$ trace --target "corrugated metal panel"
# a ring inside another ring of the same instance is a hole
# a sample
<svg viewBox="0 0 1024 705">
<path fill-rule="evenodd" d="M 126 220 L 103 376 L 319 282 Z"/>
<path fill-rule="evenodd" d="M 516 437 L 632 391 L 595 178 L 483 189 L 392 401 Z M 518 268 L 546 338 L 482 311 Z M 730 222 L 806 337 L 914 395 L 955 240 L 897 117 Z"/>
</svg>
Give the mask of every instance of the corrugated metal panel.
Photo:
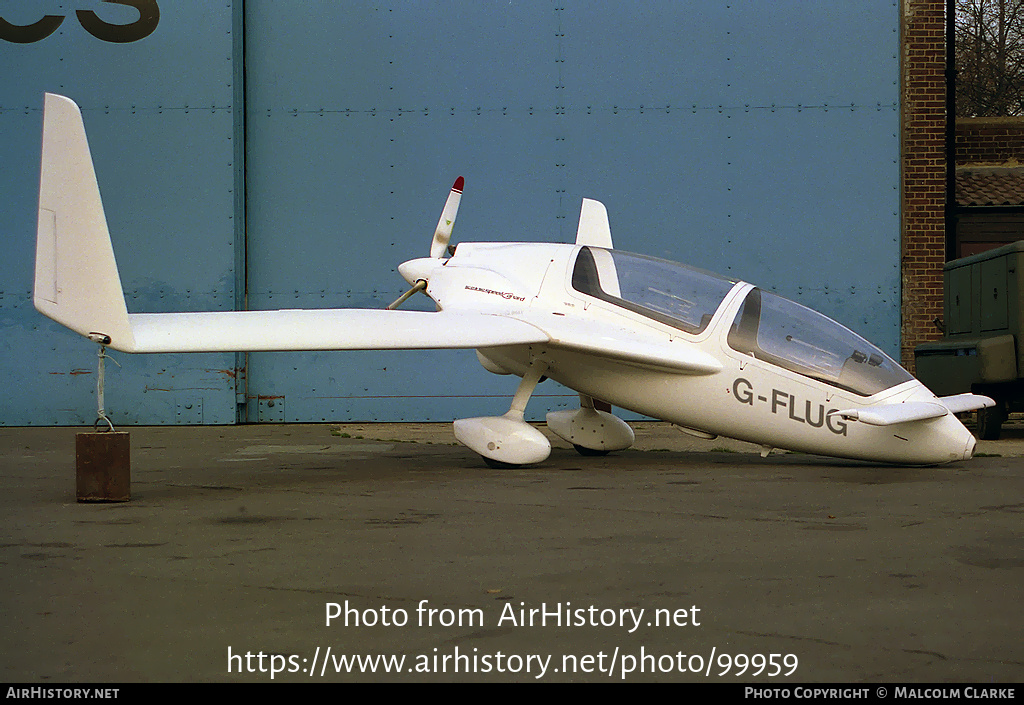
<svg viewBox="0 0 1024 705">
<path fill-rule="evenodd" d="M 617 247 L 688 262 L 755 281 L 824 311 L 894 352 L 899 334 L 898 7 L 894 2 L 758 3 L 657 1 L 637 4 L 575 0 L 563 3 L 251 2 L 245 4 L 247 197 L 243 204 L 238 182 L 239 91 L 240 6 L 160 2 L 160 27 L 143 41 L 111 45 L 84 32 L 71 12 L 56 34 L 33 44 L 0 43 L 0 102 L 0 190 L 10 196 L 0 210 L 0 231 L 10 255 L 0 263 L 0 327 L 11 347 L 0 365 L 26 391 L 3 402 L 2 423 L 91 423 L 95 355 L 91 346 L 39 317 L 29 303 L 41 92 L 58 89 L 83 103 L 131 310 L 226 309 L 243 298 L 234 283 L 247 276 L 249 307 L 384 306 L 405 288 L 395 265 L 425 252 L 450 183 L 460 173 L 468 180 L 454 240 L 572 240 L 581 197 L 599 198 L 608 205 Z M 499 411 L 514 388 L 510 380 L 483 372 L 470 352 L 252 355 L 248 366 L 249 420 L 441 419 Z M 233 423 L 237 365 L 232 355 L 121 357 L 122 369 L 108 368 L 108 403 L 116 423 Z M 573 397 L 546 382 L 530 411 L 573 404 Z M 109 22 L 133 22 L 133 9 L 105 4 L 96 11 Z M 26 24 L 36 19 L 20 8 L 8 21 Z M 242 249 L 248 248 L 248 272 L 239 272 Z"/>
<path fill-rule="evenodd" d="M 602 199 L 609 207 L 616 247 L 684 261 L 752 280 L 826 311 L 894 352 L 898 338 L 898 9 L 893 3 L 759 4 L 670 2 L 631 4 L 608 2 L 452 4 L 438 2 L 308 3 L 282 14 L 273 4 L 252 5 L 248 17 L 249 300 L 251 306 L 384 306 L 405 288 L 394 267 L 405 259 L 424 255 L 448 186 L 461 173 L 468 181 L 453 240 L 572 240 L 582 196 Z M 501 410 L 515 385 L 478 369 L 471 353 L 392 353 L 382 354 L 250 355 L 250 394 L 284 398 L 287 420 L 444 419 Z M 549 406 L 572 404 L 574 398 L 551 383 L 539 388 Z M 546 403 L 537 400 L 529 409 L 539 417 Z"/>
<path fill-rule="evenodd" d="M 95 347 L 38 315 L 31 304 L 42 92 L 61 92 L 74 98 L 82 107 L 130 311 L 221 308 L 234 307 L 235 247 L 232 75 L 233 56 L 232 11 L 229 5 L 163 2 L 157 31 L 138 41 L 114 44 L 87 33 L 72 10 L 55 6 L 41 9 L 69 15 L 54 34 L 35 43 L 17 44 L 0 40 L 0 133 L 2 141 L 0 236 L 5 244 L 5 256 L 0 262 L 0 332 L 8 343 L 1 362 L 5 379 L 17 379 L 18 395 L 7 395 L 0 404 L 0 422 L 10 425 L 91 423 L 95 415 Z M 107 366 L 107 408 L 117 424 L 234 423 L 236 416 L 234 355 L 207 355 L 191 357 L 117 355 L 121 367 Z M 140 16 L 134 9 L 109 4 L 96 8 L 96 16 L 110 24 L 129 24 Z M 30 24 L 41 7 L 35 3 L 2 11 L 10 23 Z"/>
</svg>

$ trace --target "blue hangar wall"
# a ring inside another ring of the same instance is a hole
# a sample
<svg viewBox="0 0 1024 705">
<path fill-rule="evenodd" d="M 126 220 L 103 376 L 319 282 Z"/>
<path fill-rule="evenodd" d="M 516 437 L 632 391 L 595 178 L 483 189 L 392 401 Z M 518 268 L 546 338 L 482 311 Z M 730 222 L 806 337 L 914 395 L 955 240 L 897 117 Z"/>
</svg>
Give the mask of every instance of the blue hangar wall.
<svg viewBox="0 0 1024 705">
<path fill-rule="evenodd" d="M 440 208 L 456 175 L 467 181 L 453 240 L 572 241 L 581 197 L 606 202 L 617 248 L 682 261 L 761 284 L 824 312 L 895 353 L 899 334 L 899 8 L 895 2 L 586 1 L 581 0 L 451 3 L 435 1 L 206 3 L 162 0 L 0 2 L 0 229 L 5 255 L 0 261 L 0 366 L 10 389 L 0 402 L 0 422 L 10 425 L 91 423 L 95 415 L 95 346 L 37 315 L 31 301 L 42 92 L 62 92 L 82 105 L 129 308 L 133 312 L 313 307 L 383 307 L 404 290 L 396 264 L 426 254 Z M 485 373 L 471 351 L 129 356 L 114 354 L 120 368 L 107 364 L 107 408 L 115 424 L 144 424 L 441 419 L 504 412 L 515 381 Z M 575 395 L 547 381 L 529 406 L 534 415 L 575 404 Z"/>
</svg>

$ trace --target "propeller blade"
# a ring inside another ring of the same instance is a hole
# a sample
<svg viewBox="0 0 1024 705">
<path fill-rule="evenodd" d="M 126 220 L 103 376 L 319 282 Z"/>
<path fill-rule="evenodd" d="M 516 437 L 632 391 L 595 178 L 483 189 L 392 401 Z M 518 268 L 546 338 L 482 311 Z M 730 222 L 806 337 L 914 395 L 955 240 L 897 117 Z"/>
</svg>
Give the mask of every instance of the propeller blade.
<svg viewBox="0 0 1024 705">
<path fill-rule="evenodd" d="M 450 240 L 464 186 L 464 179 L 461 175 L 455 181 L 447 200 L 438 223 L 430 248 L 430 257 L 439 258 L 443 256 Z"/>
</svg>

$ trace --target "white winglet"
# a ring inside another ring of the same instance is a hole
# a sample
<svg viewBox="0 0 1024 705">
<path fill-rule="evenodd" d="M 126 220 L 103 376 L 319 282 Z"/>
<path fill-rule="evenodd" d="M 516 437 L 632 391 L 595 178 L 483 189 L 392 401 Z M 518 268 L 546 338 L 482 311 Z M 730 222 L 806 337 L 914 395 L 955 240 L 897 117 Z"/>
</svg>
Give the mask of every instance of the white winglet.
<svg viewBox="0 0 1024 705">
<path fill-rule="evenodd" d="M 71 99 L 47 93 L 44 102 L 44 118 L 36 260 L 33 300 L 37 310 L 78 333 L 105 344 L 112 344 L 121 349 L 132 349 L 134 342 L 130 324 L 80 110 Z"/>
<path fill-rule="evenodd" d="M 609 249 L 613 248 L 611 232 L 606 208 L 601 202 L 591 199 L 583 198 L 576 239 L 576 245 L 589 245 Z"/>
</svg>

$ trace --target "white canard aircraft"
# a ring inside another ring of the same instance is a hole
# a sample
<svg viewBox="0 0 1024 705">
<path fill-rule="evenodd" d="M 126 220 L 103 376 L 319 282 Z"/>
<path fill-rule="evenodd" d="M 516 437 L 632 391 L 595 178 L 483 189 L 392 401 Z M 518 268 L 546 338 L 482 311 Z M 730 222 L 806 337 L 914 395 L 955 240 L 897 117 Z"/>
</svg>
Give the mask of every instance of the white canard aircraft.
<svg viewBox="0 0 1024 705">
<path fill-rule="evenodd" d="M 462 193 L 462 177 L 454 183 L 427 256 L 402 263 L 398 270 L 413 288 L 386 310 L 328 309 L 144 314 L 127 312 L 80 110 L 69 98 L 46 94 L 34 294 L 34 306 L 45 315 L 101 345 L 139 353 L 322 350 L 472 348 L 487 371 L 522 377 L 507 414 L 454 421 L 455 437 L 494 466 L 540 463 L 551 453 L 546 435 L 523 420 L 525 407 L 537 383 L 547 376 L 580 393 L 580 409 L 548 413 L 548 428 L 586 455 L 625 449 L 635 440 L 631 426 L 607 411 L 606 403 L 669 422 L 703 438 L 723 436 L 761 444 L 766 455 L 772 448 L 898 464 L 936 464 L 972 458 L 976 440 L 953 414 L 993 405 L 989 398 L 968 394 L 938 398 L 877 347 L 827 317 L 763 289 L 680 264 L 614 250 L 606 210 L 600 202 L 584 199 L 575 244 L 495 243 L 448 244 Z M 437 312 L 391 310 L 420 289 L 436 303 Z"/>
</svg>

